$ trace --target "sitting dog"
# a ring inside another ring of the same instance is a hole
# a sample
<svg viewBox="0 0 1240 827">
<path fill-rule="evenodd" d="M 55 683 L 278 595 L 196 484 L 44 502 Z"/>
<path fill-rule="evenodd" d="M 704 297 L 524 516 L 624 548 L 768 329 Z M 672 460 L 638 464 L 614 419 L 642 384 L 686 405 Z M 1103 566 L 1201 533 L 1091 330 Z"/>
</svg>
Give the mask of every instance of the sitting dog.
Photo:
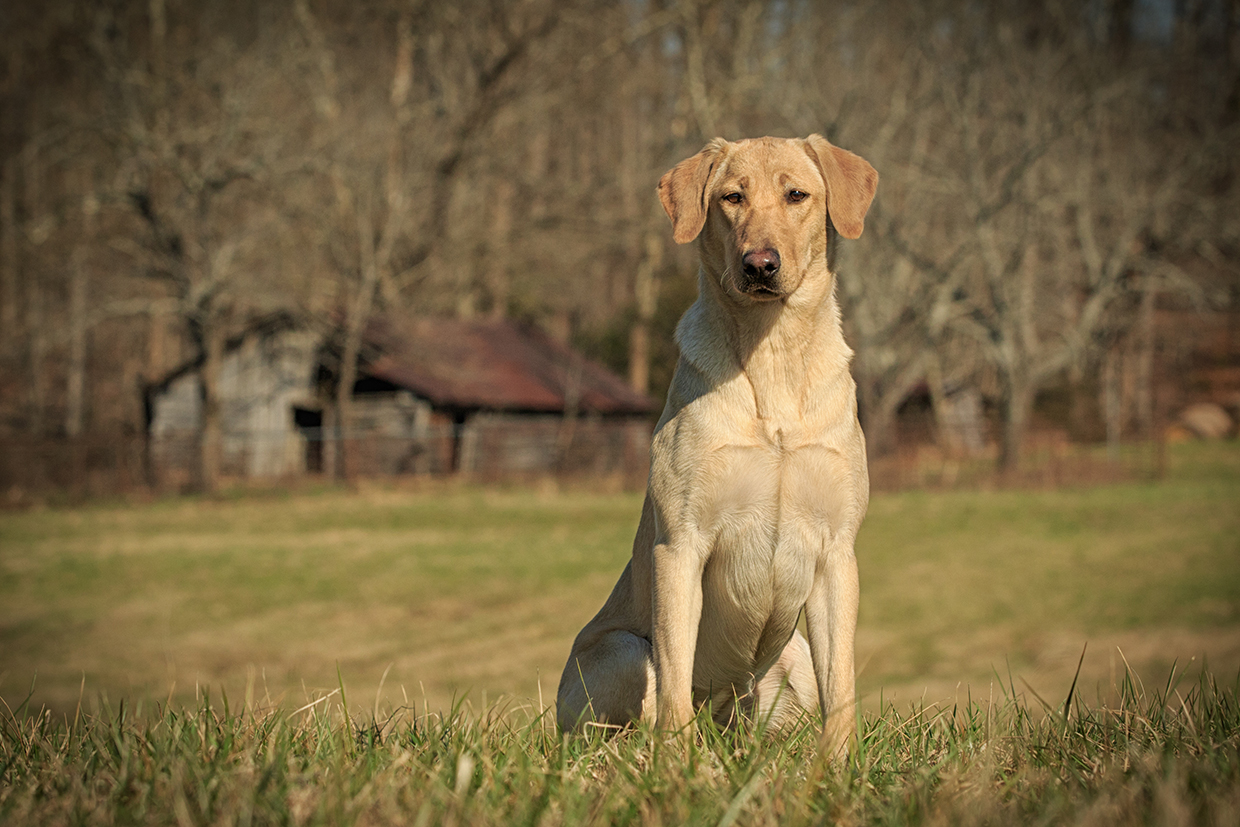
<svg viewBox="0 0 1240 827">
<path fill-rule="evenodd" d="M 859 238 L 879 177 L 867 161 L 813 134 L 807 139 L 716 140 L 662 176 L 657 190 L 678 244 L 699 239 L 699 296 L 678 324 L 679 361 L 652 441 L 649 485 L 630 560 L 603 607 L 576 637 L 558 689 L 557 722 L 567 732 L 591 722 L 617 726 L 644 719 L 672 731 L 683 728 L 704 703 L 722 725 L 741 715 L 776 730 L 820 706 L 824 714 L 823 747 L 838 755 L 855 733 L 854 642 L 859 592 L 853 542 L 869 502 L 866 455 L 836 296 L 833 266 L 838 236 Z M 795 628 L 804 609 L 808 640 Z"/>
</svg>

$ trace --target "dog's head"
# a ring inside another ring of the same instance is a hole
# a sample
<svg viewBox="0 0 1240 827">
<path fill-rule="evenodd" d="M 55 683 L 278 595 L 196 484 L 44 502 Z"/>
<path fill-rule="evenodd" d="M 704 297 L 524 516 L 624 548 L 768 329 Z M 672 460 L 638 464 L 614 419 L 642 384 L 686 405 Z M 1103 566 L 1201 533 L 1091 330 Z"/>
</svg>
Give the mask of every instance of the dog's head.
<svg viewBox="0 0 1240 827">
<path fill-rule="evenodd" d="M 835 232 L 847 238 L 859 238 L 879 177 L 868 161 L 833 145 L 818 134 L 805 139 L 765 138 L 732 142 L 717 138 L 692 157 L 677 165 L 660 179 L 657 193 L 673 225 L 674 241 L 683 244 L 702 236 L 701 257 L 708 271 L 717 275 L 723 292 L 740 302 L 782 300 L 791 295 L 820 261 L 823 273 L 829 271 L 828 256 Z"/>
</svg>

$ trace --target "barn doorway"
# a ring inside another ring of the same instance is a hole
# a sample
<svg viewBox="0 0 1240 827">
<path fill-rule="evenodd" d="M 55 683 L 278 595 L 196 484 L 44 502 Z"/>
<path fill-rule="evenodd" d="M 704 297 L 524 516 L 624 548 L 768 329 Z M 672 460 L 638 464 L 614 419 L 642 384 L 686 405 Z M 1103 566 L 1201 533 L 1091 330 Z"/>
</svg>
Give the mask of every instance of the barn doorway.
<svg viewBox="0 0 1240 827">
<path fill-rule="evenodd" d="M 323 473 L 323 447 L 324 439 L 322 423 L 323 416 L 321 410 L 294 407 L 293 412 L 294 423 L 305 440 L 305 473 L 318 474 Z"/>
</svg>

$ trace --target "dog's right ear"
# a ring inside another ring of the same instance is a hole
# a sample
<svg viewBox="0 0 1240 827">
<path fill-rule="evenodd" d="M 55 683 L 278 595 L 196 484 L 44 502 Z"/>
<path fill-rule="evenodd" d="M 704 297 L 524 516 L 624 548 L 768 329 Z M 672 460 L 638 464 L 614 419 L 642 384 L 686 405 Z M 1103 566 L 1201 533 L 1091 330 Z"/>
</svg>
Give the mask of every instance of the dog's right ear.
<svg viewBox="0 0 1240 827">
<path fill-rule="evenodd" d="M 658 185 L 658 194 L 663 207 L 673 225 L 673 238 L 677 244 L 685 244 L 695 239 L 703 228 L 707 211 L 706 192 L 712 173 L 725 153 L 728 142 L 721 138 L 716 138 L 695 155 L 681 162 L 662 176 Z"/>
</svg>

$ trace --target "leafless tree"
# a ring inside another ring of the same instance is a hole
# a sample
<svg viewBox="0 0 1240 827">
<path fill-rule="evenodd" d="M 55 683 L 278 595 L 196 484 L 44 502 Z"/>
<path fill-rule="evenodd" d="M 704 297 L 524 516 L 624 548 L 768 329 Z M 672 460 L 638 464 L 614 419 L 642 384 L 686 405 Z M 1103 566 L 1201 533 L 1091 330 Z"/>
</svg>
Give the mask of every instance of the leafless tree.
<svg viewBox="0 0 1240 827">
<path fill-rule="evenodd" d="M 1112 344 L 1150 316 L 1158 295 L 1192 289 L 1202 271 L 1229 273 L 1240 245 L 1234 146 L 1240 105 L 1240 14 L 1233 4 L 1175 4 L 1172 30 L 1140 28 L 1140 4 L 1008 0 L 987 7 L 946 0 L 810 4 L 739 0 L 530 0 L 525 3 L 299 0 L 276 5 L 54 0 L 44 8 L 22 7 L 0 22 L 0 37 L 10 58 L 0 72 L 0 361 L 6 429 L 84 432 L 101 400 L 142 371 L 156 387 L 191 369 L 202 375 L 204 486 L 214 484 L 219 429 L 216 378 L 225 346 L 275 309 L 303 312 L 331 336 L 338 363 L 327 424 L 344 428 L 366 327 L 378 311 L 520 317 L 606 355 L 637 387 L 660 391 L 672 358 L 671 328 L 693 289 L 693 251 L 671 245 L 652 190 L 660 173 L 711 138 L 818 132 L 872 160 L 883 178 L 863 238 L 841 245 L 836 261 L 868 439 L 876 452 L 894 445 L 896 414 L 911 392 L 927 388 L 951 442 L 954 390 L 999 409 L 1003 462 L 1014 466 L 1037 393 L 1069 377 L 1088 385 L 1105 367 Z M 119 379 L 93 350 L 146 341 L 146 369 L 126 364 Z"/>
<path fill-rule="evenodd" d="M 348 7 L 317 14 L 305 0 L 295 6 L 305 52 L 314 67 L 312 90 L 319 116 L 311 158 L 330 186 L 335 206 L 323 232 L 333 240 L 332 259 L 338 278 L 337 305 L 332 310 L 339 328 L 338 363 L 329 426 L 334 433 L 330 469 L 340 477 L 350 476 L 347 436 L 352 393 L 366 329 L 381 301 L 425 306 L 418 294 L 437 290 L 456 295 L 469 294 L 468 285 L 460 284 L 460 262 L 454 250 L 446 250 L 455 199 L 473 159 L 502 114 L 523 91 L 520 82 L 533 49 L 554 30 L 567 3 L 545 2 L 515 8 L 485 3 L 447 6 L 435 3 L 378 5 L 378 16 L 368 20 L 354 16 Z M 490 182 L 490 235 L 499 247 L 510 228 L 513 192 L 509 183 Z M 502 316 L 508 287 L 498 255 L 490 256 L 492 310 Z M 364 49 L 333 42 L 329 32 L 367 31 Z M 389 78 L 386 87 L 374 79 Z"/>
<path fill-rule="evenodd" d="M 1096 356 L 1133 315 L 1160 217 L 1179 199 L 1190 176 L 1189 159 L 1165 155 L 1150 137 L 1158 132 L 1156 100 L 1143 75 L 1130 66 L 1121 72 L 1090 24 L 1089 13 L 1052 3 L 1011 19 L 998 19 L 950 46 L 964 58 L 961 71 L 942 87 L 944 108 L 961 140 L 957 152 L 944 156 L 945 167 L 956 174 L 960 205 L 974 227 L 970 248 L 957 269 L 962 278 L 949 325 L 971 339 L 997 380 L 1002 424 L 1000 467 L 1015 469 L 1036 393 L 1071 368 Z"/>
<path fill-rule="evenodd" d="M 191 361 L 173 373 L 197 366 L 201 392 L 199 483 L 204 490 L 214 490 L 218 480 L 222 434 L 218 381 L 227 338 L 285 299 L 267 255 L 275 247 L 281 221 L 274 192 L 281 186 L 289 141 L 306 121 L 284 71 L 271 63 L 278 54 L 265 34 L 231 30 L 245 10 L 217 4 L 208 10 L 169 9 L 162 0 L 152 0 L 145 15 L 100 15 L 95 44 L 106 78 L 105 130 L 121 163 L 112 186 L 123 193 L 144 227 L 141 236 L 114 240 L 130 254 L 140 274 L 163 286 L 192 348 Z M 154 379 L 154 385 L 165 384 L 172 374 Z"/>
</svg>

